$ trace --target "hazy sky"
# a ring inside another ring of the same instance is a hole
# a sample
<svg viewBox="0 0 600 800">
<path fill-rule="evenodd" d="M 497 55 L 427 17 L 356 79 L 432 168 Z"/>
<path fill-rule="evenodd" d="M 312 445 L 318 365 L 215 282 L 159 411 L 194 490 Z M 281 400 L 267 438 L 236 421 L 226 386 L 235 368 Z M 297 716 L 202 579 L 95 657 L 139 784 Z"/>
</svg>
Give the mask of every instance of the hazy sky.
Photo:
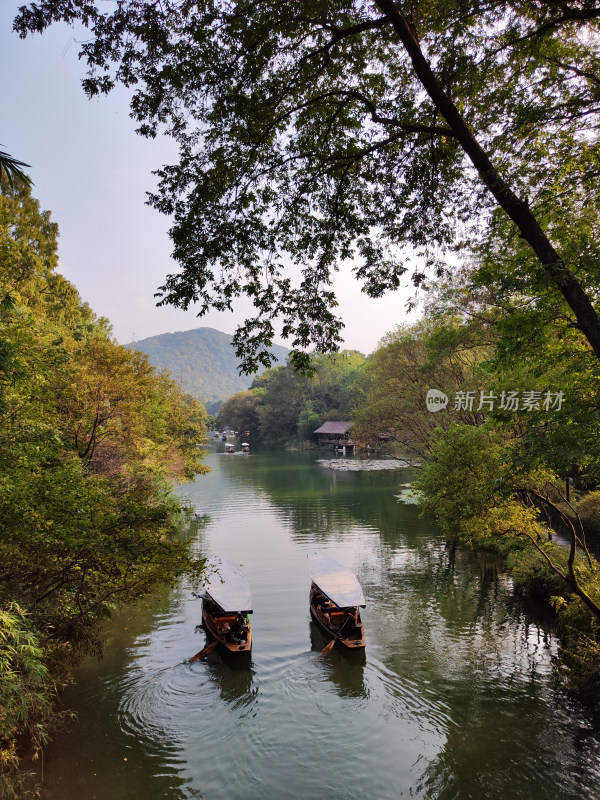
<svg viewBox="0 0 600 800">
<path fill-rule="evenodd" d="M 194 312 L 155 307 L 154 293 L 167 274 L 176 271 L 178 265 L 170 258 L 171 244 L 167 234 L 169 220 L 145 204 L 146 192 L 156 185 L 152 170 L 177 159 L 175 145 L 166 138 L 150 141 L 135 134 L 133 121 L 129 118 L 128 93 L 121 88 L 107 97 L 91 101 L 84 96 L 80 83 L 86 68 L 78 59 L 77 39 L 83 35 L 66 26 L 55 26 L 41 36 L 20 40 L 12 31 L 12 20 L 22 0 L 2 0 L 0 10 L 0 67 L 2 71 L 0 148 L 31 165 L 29 172 L 35 184 L 33 194 L 59 225 L 60 269 L 98 315 L 109 317 L 117 340 L 124 343 L 162 333 L 208 326 L 231 334 L 252 306 L 241 304 L 234 313 L 213 312 L 199 319 Z M 363 294 L 349 269 L 335 283 L 344 324 L 345 347 L 370 353 L 384 334 L 406 319 L 405 301 L 413 293 L 406 278 L 404 289 L 375 301 Z"/>
</svg>

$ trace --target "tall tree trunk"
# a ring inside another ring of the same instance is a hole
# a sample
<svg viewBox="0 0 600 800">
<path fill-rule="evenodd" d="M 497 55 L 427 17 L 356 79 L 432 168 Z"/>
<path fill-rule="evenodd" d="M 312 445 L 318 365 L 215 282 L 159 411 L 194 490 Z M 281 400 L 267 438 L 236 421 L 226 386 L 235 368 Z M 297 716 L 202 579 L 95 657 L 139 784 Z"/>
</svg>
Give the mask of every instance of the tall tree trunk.
<svg viewBox="0 0 600 800">
<path fill-rule="evenodd" d="M 526 202 L 517 196 L 496 169 L 450 98 L 441 87 L 421 49 L 412 27 L 406 18 L 396 7 L 393 0 L 373 0 L 391 23 L 410 57 L 415 74 L 439 111 L 443 115 L 486 186 L 517 227 L 521 235 L 530 245 L 545 271 L 562 294 L 575 316 L 579 328 L 587 339 L 598 358 L 600 358 L 600 319 L 588 296 L 574 275 L 561 259 Z"/>
</svg>

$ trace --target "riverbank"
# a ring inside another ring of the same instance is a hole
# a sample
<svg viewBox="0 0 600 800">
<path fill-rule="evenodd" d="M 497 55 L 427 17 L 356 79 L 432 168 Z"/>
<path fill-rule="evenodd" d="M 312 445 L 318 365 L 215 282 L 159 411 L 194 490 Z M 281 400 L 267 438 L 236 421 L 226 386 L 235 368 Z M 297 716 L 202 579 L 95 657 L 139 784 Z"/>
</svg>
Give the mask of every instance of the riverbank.
<svg viewBox="0 0 600 800">
<path fill-rule="evenodd" d="M 422 509 L 434 518 L 449 540 L 458 540 L 471 547 L 492 549 L 505 557 L 517 591 L 544 602 L 555 612 L 561 639 L 561 653 L 569 687 L 593 707 L 600 708 L 600 566 L 585 546 L 585 528 L 565 514 L 566 503 L 561 482 L 548 470 L 525 470 L 512 459 L 510 447 L 495 428 L 454 425 L 434 440 L 427 466 L 420 472 L 415 488 L 420 492 Z M 561 525 L 559 537 L 555 528 L 560 521 Z"/>
</svg>

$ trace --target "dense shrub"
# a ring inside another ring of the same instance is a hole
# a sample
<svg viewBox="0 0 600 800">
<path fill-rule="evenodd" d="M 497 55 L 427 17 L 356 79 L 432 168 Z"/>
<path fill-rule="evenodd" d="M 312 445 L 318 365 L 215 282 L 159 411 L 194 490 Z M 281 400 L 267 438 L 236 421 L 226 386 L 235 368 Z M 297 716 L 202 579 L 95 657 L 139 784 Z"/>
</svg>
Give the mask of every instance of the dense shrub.
<svg viewBox="0 0 600 800">
<path fill-rule="evenodd" d="M 600 491 L 594 491 L 587 494 L 576 503 L 575 509 L 580 518 L 590 542 L 600 543 Z"/>
</svg>

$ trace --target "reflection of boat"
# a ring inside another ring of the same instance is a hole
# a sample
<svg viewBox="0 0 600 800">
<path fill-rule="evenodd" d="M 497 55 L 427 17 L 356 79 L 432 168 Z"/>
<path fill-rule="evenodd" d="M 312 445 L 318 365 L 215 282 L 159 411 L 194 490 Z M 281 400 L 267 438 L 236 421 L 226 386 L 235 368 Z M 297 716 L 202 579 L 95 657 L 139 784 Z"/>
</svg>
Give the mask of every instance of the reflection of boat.
<svg viewBox="0 0 600 800">
<path fill-rule="evenodd" d="M 250 651 L 252 642 L 252 630 L 249 616 L 252 612 L 250 587 L 246 576 L 230 561 L 221 558 L 212 560 L 208 568 L 215 573 L 210 582 L 206 583 L 202 606 L 202 615 L 203 623 L 210 633 L 231 652 Z"/>
<path fill-rule="evenodd" d="M 366 664 L 366 648 L 350 648 L 340 647 L 337 652 L 336 657 L 322 663 L 328 678 L 334 684 L 339 695 L 343 697 L 365 697 L 367 692 L 365 684 L 364 672 Z M 309 633 L 312 652 L 320 653 L 331 639 L 328 632 L 319 624 L 315 620 L 311 614 L 309 626 Z"/>
<path fill-rule="evenodd" d="M 230 453 L 234 453 L 235 449 L 235 445 L 232 443 L 226 443 L 225 446 L 225 452 Z"/>
<path fill-rule="evenodd" d="M 242 452 L 249 452 L 250 450 L 250 445 L 246 442 L 242 442 L 241 444 L 241 448 Z"/>
<path fill-rule="evenodd" d="M 252 653 L 248 651 L 233 653 L 224 648 L 219 647 L 205 663 L 205 671 L 219 691 L 223 701 L 237 708 L 250 705 L 256 702 L 258 694 L 258 688 L 253 684 L 254 674 L 252 662 Z"/>
<path fill-rule="evenodd" d="M 347 647 L 352 649 L 365 647 L 364 627 L 360 617 L 359 608 L 365 607 L 366 603 L 362 589 L 355 575 L 345 567 L 327 556 L 316 554 L 308 554 L 312 581 L 309 598 L 311 611 L 315 619 L 325 631 Z"/>
</svg>

